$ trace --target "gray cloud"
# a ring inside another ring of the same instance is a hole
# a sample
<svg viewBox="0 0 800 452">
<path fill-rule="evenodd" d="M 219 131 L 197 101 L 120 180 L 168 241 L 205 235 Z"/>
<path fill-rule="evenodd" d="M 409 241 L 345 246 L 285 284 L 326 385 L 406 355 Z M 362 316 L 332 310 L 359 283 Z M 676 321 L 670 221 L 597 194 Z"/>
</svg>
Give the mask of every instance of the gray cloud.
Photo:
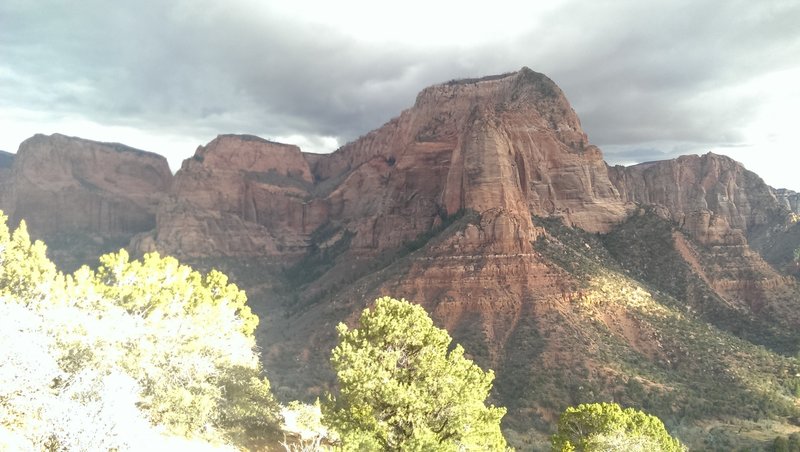
<svg viewBox="0 0 800 452">
<path fill-rule="evenodd" d="M 568 95 L 594 143 L 634 155 L 655 155 L 640 143 L 671 142 L 706 144 L 735 143 L 742 141 L 741 129 L 753 115 L 758 101 L 747 93 L 732 93 L 729 89 L 760 75 L 796 64 L 800 51 L 800 4 L 793 1 L 568 2 L 513 40 L 470 47 L 437 46 L 429 48 L 366 44 L 329 27 L 227 7 L 225 2 L 203 0 L 176 2 L 153 0 L 108 3 L 94 0 L 80 2 L 5 0 L 0 9 L 0 105 L 20 105 L 57 114 L 76 113 L 104 124 L 137 126 L 192 135 L 210 135 L 227 132 L 247 132 L 273 136 L 335 136 L 343 143 L 378 126 L 411 105 L 417 92 L 429 84 L 455 78 L 505 72 L 526 65 L 553 78 Z"/>
<path fill-rule="evenodd" d="M 574 22 L 593 25 L 580 32 L 564 32 L 562 51 L 553 44 L 542 51 L 542 59 L 552 63 L 552 72 L 572 100 L 593 140 L 602 144 L 626 144 L 658 140 L 712 142 L 739 140 L 738 130 L 750 118 L 757 103 L 745 94 L 734 96 L 719 91 L 796 62 L 800 51 L 800 29 L 795 25 L 800 17 L 800 6 L 795 2 L 766 2 L 762 4 L 734 1 L 708 2 L 615 2 L 611 8 L 606 8 L 599 2 L 582 9 L 558 12 L 548 23 L 557 24 Z"/>
</svg>

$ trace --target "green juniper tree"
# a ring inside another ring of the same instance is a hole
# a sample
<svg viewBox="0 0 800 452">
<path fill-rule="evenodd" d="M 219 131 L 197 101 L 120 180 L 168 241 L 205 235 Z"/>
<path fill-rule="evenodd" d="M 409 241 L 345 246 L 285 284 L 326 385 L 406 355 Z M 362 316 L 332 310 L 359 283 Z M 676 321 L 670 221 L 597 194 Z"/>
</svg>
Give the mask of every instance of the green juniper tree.
<svg viewBox="0 0 800 452">
<path fill-rule="evenodd" d="M 552 439 L 553 451 L 560 452 L 620 451 L 637 452 L 680 452 L 686 450 L 678 440 L 671 437 L 660 420 L 656 417 L 631 408 L 623 409 L 615 403 L 594 403 L 592 404 L 582 404 L 577 407 L 569 407 L 560 417 L 557 430 Z"/>
<path fill-rule="evenodd" d="M 323 422 L 339 434 L 344 450 L 395 450 L 444 451 L 467 450 L 504 450 L 507 445 L 498 425 L 506 409 L 484 405 L 494 378 L 493 371 L 485 372 L 465 357 L 463 348 L 458 345 L 448 352 L 451 339 L 446 331 L 435 326 L 423 308 L 406 301 L 384 297 L 376 301 L 373 309 L 362 312 L 359 328 L 350 329 L 344 324 L 338 325 L 339 345 L 333 350 L 331 360 L 338 379 L 339 391 L 323 405 Z"/>
</svg>

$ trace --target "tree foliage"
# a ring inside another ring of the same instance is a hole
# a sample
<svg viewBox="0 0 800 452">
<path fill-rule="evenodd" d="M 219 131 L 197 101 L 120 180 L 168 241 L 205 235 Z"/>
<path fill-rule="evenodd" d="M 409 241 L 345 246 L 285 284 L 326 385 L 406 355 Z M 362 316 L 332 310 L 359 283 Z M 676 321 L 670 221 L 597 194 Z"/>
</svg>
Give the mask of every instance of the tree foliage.
<svg viewBox="0 0 800 452">
<path fill-rule="evenodd" d="M 656 417 L 631 408 L 623 409 L 615 403 L 592 403 L 567 408 L 560 418 L 557 431 L 552 440 L 553 450 L 561 452 L 574 451 L 588 452 L 593 451 L 612 451 L 623 450 L 633 452 L 677 452 L 686 450 L 677 439 L 671 437 L 660 420 Z"/>
<path fill-rule="evenodd" d="M 788 438 L 783 436 L 776 437 L 771 446 L 769 450 L 773 452 L 800 452 L 800 433 L 795 432 L 791 434 Z"/>
<path fill-rule="evenodd" d="M 0 441 L 11 442 L 15 449 L 104 450 L 173 443 L 177 437 L 194 443 L 175 447 L 195 450 L 209 444 L 254 447 L 277 439 L 278 407 L 271 394 L 268 381 L 263 377 L 255 347 L 254 330 L 258 321 L 246 304 L 246 295 L 216 270 L 203 275 L 171 258 L 148 253 L 142 261 L 131 260 L 125 251 L 101 257 L 97 271 L 84 267 L 64 277 L 47 258 L 44 243 L 31 241 L 23 223 L 11 234 L 2 216 L 0 224 L 0 362 Z"/>
<path fill-rule="evenodd" d="M 338 433 L 345 450 L 503 450 L 507 446 L 498 425 L 506 409 L 484 405 L 494 378 L 493 371 L 485 372 L 465 357 L 463 348 L 458 345 L 448 352 L 451 340 L 446 331 L 435 327 L 423 308 L 405 301 L 384 297 L 375 302 L 374 309 L 362 312 L 358 329 L 349 329 L 344 323 L 338 326 L 339 345 L 333 350 L 331 361 L 338 378 L 339 390 L 337 397 L 331 396 L 323 408 L 323 422 Z"/>
</svg>

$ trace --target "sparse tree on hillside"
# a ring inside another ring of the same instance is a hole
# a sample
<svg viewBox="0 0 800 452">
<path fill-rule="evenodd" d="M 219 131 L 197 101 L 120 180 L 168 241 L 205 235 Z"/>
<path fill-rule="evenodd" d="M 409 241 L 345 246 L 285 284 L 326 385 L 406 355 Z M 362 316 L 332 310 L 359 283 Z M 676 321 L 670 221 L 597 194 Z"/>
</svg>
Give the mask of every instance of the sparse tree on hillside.
<svg viewBox="0 0 800 452">
<path fill-rule="evenodd" d="M 631 408 L 623 409 L 615 403 L 595 403 L 593 404 L 582 404 L 577 407 L 570 407 L 561 415 L 556 434 L 552 437 L 553 451 L 562 452 L 626 451 L 631 452 L 676 452 L 685 451 L 685 447 L 676 439 L 671 437 L 660 420 L 656 417 Z"/>
<path fill-rule="evenodd" d="M 506 409 L 484 405 L 494 378 L 493 371 L 485 372 L 465 357 L 463 348 L 458 345 L 448 352 L 451 339 L 445 330 L 437 328 L 422 307 L 405 301 L 386 297 L 377 300 L 373 309 L 362 312 L 359 328 L 350 329 L 344 324 L 338 325 L 339 345 L 333 350 L 331 360 L 339 382 L 339 393 L 323 405 L 323 422 L 339 434 L 344 450 L 414 450 L 437 451 L 473 450 L 503 450 L 507 447 L 499 426 Z"/>
</svg>

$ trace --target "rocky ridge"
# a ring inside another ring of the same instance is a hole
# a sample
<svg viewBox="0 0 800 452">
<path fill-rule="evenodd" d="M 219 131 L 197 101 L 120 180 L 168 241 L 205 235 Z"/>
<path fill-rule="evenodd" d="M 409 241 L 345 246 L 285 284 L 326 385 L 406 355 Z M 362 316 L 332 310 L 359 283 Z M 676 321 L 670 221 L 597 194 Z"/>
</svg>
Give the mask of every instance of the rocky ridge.
<svg viewBox="0 0 800 452">
<path fill-rule="evenodd" d="M 762 235 L 775 234 L 788 227 L 792 210 L 790 192 L 776 190 L 766 185 L 760 177 L 728 157 L 709 153 L 702 156 L 688 155 L 665 161 L 651 162 L 625 167 L 618 166 L 608 169 L 611 179 L 624 199 L 642 205 L 655 206 L 663 217 L 671 221 L 693 240 L 687 241 L 679 236 L 675 236 L 676 244 L 688 262 L 696 262 L 695 256 L 702 256 L 707 264 L 693 266 L 726 301 L 750 311 L 758 311 L 768 304 L 780 304 L 775 309 L 791 311 L 792 299 L 786 299 L 785 288 L 793 286 L 793 281 L 774 269 L 750 246 L 750 242 L 759 242 Z"/>
<path fill-rule="evenodd" d="M 545 76 L 525 68 L 517 73 L 432 86 L 421 92 L 414 106 L 378 129 L 326 156 L 305 156 L 297 148 L 244 137 L 221 136 L 202 148 L 178 172 L 167 202 L 161 204 L 156 231 L 141 242 L 143 247 L 183 255 L 293 254 L 309 246 L 309 234 L 326 223 L 353 232 L 351 249 L 372 255 L 399 246 L 430 230 L 449 216 L 463 210 L 479 211 L 483 218 L 481 230 L 470 245 L 507 252 L 528 252 L 537 232 L 531 222 L 531 215 L 555 215 L 589 231 L 605 231 L 625 216 L 625 207 L 609 178 L 599 149 L 589 144 L 578 119 L 560 89 Z"/>
<path fill-rule="evenodd" d="M 748 236 L 753 230 L 770 222 L 779 211 L 790 207 L 789 197 L 784 196 L 779 199 L 776 191 L 764 183 L 760 177 L 744 168 L 741 164 L 725 156 L 709 153 L 702 156 L 689 155 L 666 161 L 644 163 L 627 167 L 615 166 L 608 171 L 615 186 L 626 201 L 664 207 L 666 216 L 704 245 L 745 244 Z"/>
<path fill-rule="evenodd" d="M 796 211 L 797 193 L 769 188 L 760 178 L 726 157 L 708 154 L 626 167 L 607 167 L 598 148 L 590 144 L 564 94 L 548 77 L 525 68 L 515 73 L 439 84 L 422 90 L 413 106 L 386 124 L 329 155 L 308 154 L 293 146 L 244 135 L 221 135 L 202 147 L 171 177 L 165 159 L 127 147 L 60 136 L 36 136 L 24 142 L 9 168 L 0 162 L 0 206 L 15 220 L 26 218 L 34 235 L 86 234 L 103 243 L 114 236 L 137 252 L 157 250 L 202 266 L 220 267 L 247 289 L 250 302 L 264 321 L 258 335 L 277 392 L 291 398 L 317 394 L 330 380 L 326 365 L 337 321 L 350 321 L 370 299 L 387 294 L 418 301 L 465 346 L 475 360 L 498 371 L 497 395 L 511 406 L 515 432 L 530 429 L 533 422 L 552 422 L 561 405 L 601 397 L 619 397 L 619 386 L 629 386 L 633 368 L 662 416 L 681 418 L 671 410 L 700 397 L 720 404 L 728 400 L 709 393 L 732 383 L 708 376 L 752 371 L 743 366 L 759 353 L 742 345 L 737 335 L 770 347 L 800 326 L 797 281 L 761 257 L 762 243 L 800 246 L 791 211 Z M 706 322 L 721 315 L 734 320 L 716 322 L 713 346 L 697 347 L 686 338 L 710 334 Z M 678 393 L 694 380 L 709 386 L 695 394 Z M 736 380 L 744 394 L 761 394 L 764 390 Z M 741 355 L 730 361 L 728 352 L 737 346 Z M 546 400 L 547 394 L 559 394 L 556 402 Z M 642 400 L 621 390 L 635 404 Z"/>
</svg>

